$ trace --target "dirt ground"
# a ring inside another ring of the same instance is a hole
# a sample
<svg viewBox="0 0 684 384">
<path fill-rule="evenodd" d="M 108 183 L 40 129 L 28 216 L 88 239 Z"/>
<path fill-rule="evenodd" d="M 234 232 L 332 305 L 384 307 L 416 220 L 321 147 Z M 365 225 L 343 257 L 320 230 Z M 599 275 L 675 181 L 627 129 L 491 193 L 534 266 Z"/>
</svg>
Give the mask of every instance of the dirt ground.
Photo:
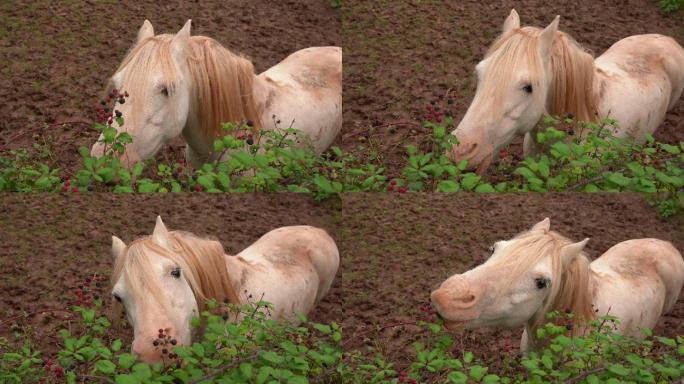
<svg viewBox="0 0 684 384">
<path fill-rule="evenodd" d="M 577 241 L 589 236 L 587 251 L 590 257 L 596 258 L 616 243 L 635 238 L 653 237 L 673 242 L 678 249 L 684 250 L 684 237 L 680 224 L 662 219 L 640 196 L 625 194 L 418 194 L 400 195 L 378 194 L 345 194 L 343 198 L 343 208 L 340 228 L 343 279 L 341 296 L 345 298 L 343 325 L 346 349 L 363 349 L 368 346 L 382 352 L 402 368 L 413 358 L 411 343 L 422 337 L 421 329 L 414 326 L 390 327 L 394 324 L 415 322 L 416 318 L 424 315 L 419 308 L 429 301 L 429 294 L 451 275 L 464 272 L 483 262 L 488 255 L 488 247 L 497 240 L 509 239 L 547 217 L 551 219 L 551 228 Z M 504 353 L 518 352 L 521 330 L 483 330 L 454 333 L 459 347 L 492 361 L 504 361 L 496 357 Z M 684 334 L 684 295 L 682 295 L 673 312 L 661 318 L 655 333 L 671 335 Z"/>
<path fill-rule="evenodd" d="M 339 142 L 344 149 L 363 154 L 369 151 L 378 155 L 386 165 L 391 176 L 398 176 L 406 161 L 405 147 L 409 144 L 424 145 L 431 134 L 420 125 L 426 115 L 426 105 L 437 95 L 444 95 L 448 89 L 454 103 L 443 105 L 457 123 L 463 117 L 473 97 L 476 84 L 473 67 L 482 59 L 487 48 L 500 33 L 503 23 L 512 7 L 518 11 L 523 25 L 547 26 L 556 15 L 561 15 L 560 29 L 569 33 L 598 56 L 616 41 L 633 34 L 660 33 L 672 36 L 684 45 L 684 13 L 664 15 L 655 0 L 583 0 L 575 1 L 553 0 L 513 0 L 491 1 L 469 0 L 450 1 L 446 0 L 350 0 L 345 2 L 343 22 L 344 56 L 344 120 L 343 133 Z M 682 98 L 656 133 L 656 139 L 667 142 L 684 141 L 684 98 Z M 521 153 L 521 139 L 513 143 L 512 153 Z"/>
<path fill-rule="evenodd" d="M 282 194 L 272 195 L 232 194 L 219 197 L 205 194 L 165 195 L 133 195 L 95 194 L 84 196 L 56 195 L 12 194 L 0 195 L 0 290 L 4 294 L 0 298 L 0 337 L 8 337 L 14 342 L 13 332 L 27 332 L 40 348 L 46 351 L 54 351 L 59 338 L 57 331 L 68 325 L 60 311 L 23 317 L 41 310 L 66 308 L 76 300 L 74 292 L 87 276 L 95 274 L 109 276 L 111 272 L 111 236 L 116 235 L 127 243 L 139 237 L 151 234 L 157 215 L 161 215 L 169 229 L 182 229 L 203 236 L 210 236 L 220 240 L 228 254 L 236 254 L 270 230 L 281 226 L 305 224 L 324 228 L 335 238 L 333 209 L 315 204 L 305 195 Z M 341 277 L 339 273 L 330 293 L 310 315 L 314 321 L 329 322 L 342 317 Z M 107 281 L 97 293 L 103 297 L 105 308 L 109 308 L 111 299 Z M 129 340 L 133 330 L 120 327 L 114 329 L 114 336 Z"/>
<path fill-rule="evenodd" d="M 243 53 L 252 59 L 256 70 L 260 72 L 277 63 L 296 50 L 311 46 L 326 45 L 341 45 L 341 16 L 326 0 L 294 0 L 272 1 L 265 0 L 189 1 L 181 0 L 163 1 L 60 1 L 41 0 L 37 1 L 0 1 L 0 54 L 3 64 L 0 68 L 0 150 L 11 148 L 29 148 L 36 143 L 53 152 L 55 161 L 62 169 L 73 169 L 80 164 L 79 146 L 91 146 L 98 136 L 91 126 L 96 117 L 95 107 L 102 96 L 106 83 L 133 43 L 143 20 L 150 19 L 157 33 L 176 33 L 188 19 L 192 19 L 192 34 L 212 37 L 233 51 Z M 159 154 L 160 159 L 182 154 L 183 143 L 179 138 Z"/>
</svg>

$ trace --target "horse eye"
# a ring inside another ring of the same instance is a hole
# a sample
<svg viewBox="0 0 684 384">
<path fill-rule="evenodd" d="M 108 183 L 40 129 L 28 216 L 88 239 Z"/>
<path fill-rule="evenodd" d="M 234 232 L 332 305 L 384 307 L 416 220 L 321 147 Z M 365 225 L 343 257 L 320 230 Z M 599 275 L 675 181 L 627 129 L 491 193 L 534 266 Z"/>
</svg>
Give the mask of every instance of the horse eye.
<svg viewBox="0 0 684 384">
<path fill-rule="evenodd" d="M 533 86 L 530 84 L 529 84 L 525 86 L 524 85 L 523 89 L 526 93 L 531 94 L 533 91 Z"/>
<path fill-rule="evenodd" d="M 163 95 L 168 97 L 169 93 L 168 94 L 168 89 L 165 85 L 163 88 L 162 86 L 161 92 Z"/>
<path fill-rule="evenodd" d="M 536 278 L 535 281 L 536 288 L 540 290 L 546 288 L 548 284 L 548 280 L 545 278 Z"/>
<path fill-rule="evenodd" d="M 113 296 L 120 304 L 122 301 L 122 300 L 120 296 L 115 294 Z"/>
<path fill-rule="evenodd" d="M 177 279 L 180 278 L 181 273 L 181 269 L 177 267 L 171 271 L 171 276 L 172 276 Z"/>
</svg>

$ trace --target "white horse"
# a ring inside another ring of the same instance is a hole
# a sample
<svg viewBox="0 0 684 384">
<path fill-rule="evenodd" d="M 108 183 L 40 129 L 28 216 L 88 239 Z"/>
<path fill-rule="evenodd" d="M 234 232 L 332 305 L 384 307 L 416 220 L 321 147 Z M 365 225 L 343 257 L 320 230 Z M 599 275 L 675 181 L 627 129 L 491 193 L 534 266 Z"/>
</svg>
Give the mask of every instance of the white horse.
<svg viewBox="0 0 684 384">
<path fill-rule="evenodd" d="M 203 310 L 207 299 L 226 300 L 234 304 L 243 304 L 260 300 L 274 304 L 270 315 L 277 320 L 298 323 L 297 313 L 306 315 L 329 291 L 339 265 L 339 253 L 334 241 L 324 230 L 308 226 L 290 226 L 272 230 L 236 256 L 225 255 L 222 245 L 216 241 L 200 238 L 188 232 L 167 230 L 159 216 L 153 234 L 136 240 L 127 246 L 118 238 L 113 236 L 112 252 L 115 263 L 112 278 L 112 292 L 117 309 L 125 309 L 128 320 L 134 329 L 133 352 L 146 362 L 156 362 L 162 358 L 159 348 L 154 345 L 160 329 L 175 339 L 177 344 L 186 345 L 191 342 L 191 320 Z"/>
<path fill-rule="evenodd" d="M 310 144 L 319 153 L 325 151 L 332 143 L 340 131 L 342 122 L 342 52 L 340 47 L 312 47 L 295 52 L 278 64 L 259 75 L 255 75 L 252 63 L 244 57 L 236 55 L 211 38 L 200 36 L 190 36 L 191 20 L 175 35 L 155 35 L 151 23 L 146 19 L 138 33 L 137 42 L 112 77 L 112 86 L 130 96 L 123 105 L 116 106 L 125 119 L 123 126 L 113 123 L 114 128 L 132 135 L 133 143 L 128 145 L 123 161 L 130 166 L 136 162 L 153 156 L 165 143 L 182 134 L 186 141 L 186 154 L 189 165 L 198 166 L 210 159 L 214 139 L 224 134 L 220 123 L 245 123 L 251 120 L 254 130 L 286 129 L 291 125 L 303 132 L 302 144 Z M 93 156 L 102 156 L 105 150 L 102 135 L 90 150 Z"/>
<path fill-rule="evenodd" d="M 572 113 L 579 121 L 594 122 L 608 116 L 619 121 L 620 130 L 614 134 L 619 137 L 630 136 L 641 142 L 663 122 L 667 110 L 673 108 L 678 101 L 684 88 L 684 49 L 672 38 L 655 34 L 631 36 L 616 43 L 596 60 L 570 36 L 558 30 L 559 16 L 544 30 L 533 27 L 521 28 L 518 13 L 513 9 L 504 24 L 502 35 L 489 49 L 484 59 L 476 67 L 478 84 L 475 96 L 465 116 L 453 133 L 461 143 L 449 154 L 454 161 L 468 160 L 470 167 L 482 174 L 502 147 L 506 146 L 517 136 L 524 135 L 524 151 L 526 156 L 536 151 L 535 128 L 543 115 L 564 116 Z"/>
<path fill-rule="evenodd" d="M 588 239 L 575 243 L 550 229 L 550 222 L 548 218 L 510 240 L 495 243 L 492 255 L 484 264 L 462 274 L 453 275 L 431 294 L 432 301 L 448 328 L 509 327 L 525 327 L 521 342 L 521 350 L 526 352 L 535 347 L 534 338 L 536 329 L 546 322 L 545 316 L 549 311 L 571 309 L 581 321 L 588 321 L 607 314 L 615 316 L 619 319 L 618 332 L 637 337 L 642 336 L 641 328 L 654 328 L 660 316 L 674 307 L 684 283 L 684 261 L 680 253 L 668 242 L 655 239 L 636 239 L 617 243 L 592 263 L 582 251 Z M 575 331 L 580 334 L 586 327 L 577 326 Z"/>
</svg>

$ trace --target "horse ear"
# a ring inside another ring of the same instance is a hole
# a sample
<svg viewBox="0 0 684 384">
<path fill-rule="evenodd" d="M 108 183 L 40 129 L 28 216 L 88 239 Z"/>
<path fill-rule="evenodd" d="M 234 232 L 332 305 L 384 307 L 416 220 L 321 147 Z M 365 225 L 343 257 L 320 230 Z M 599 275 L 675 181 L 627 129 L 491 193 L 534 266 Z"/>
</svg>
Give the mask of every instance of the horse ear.
<svg viewBox="0 0 684 384">
<path fill-rule="evenodd" d="M 520 27 L 520 18 L 516 10 L 512 9 L 509 15 L 506 19 L 503 26 L 503 34 L 506 34 L 513 30 L 521 28 Z"/>
<path fill-rule="evenodd" d="M 119 238 L 116 236 L 112 236 L 112 248 L 111 252 L 112 254 L 113 260 L 115 263 L 118 259 L 123 253 L 126 247 L 125 243 Z"/>
<path fill-rule="evenodd" d="M 534 226 L 530 229 L 534 231 L 537 230 L 549 231 L 550 229 L 550 220 L 548 217 L 534 225 Z"/>
<path fill-rule="evenodd" d="M 564 266 L 568 265 L 573 259 L 581 253 L 589 240 L 589 238 L 586 238 L 580 242 L 569 244 L 561 248 L 560 253 L 561 261 Z"/>
<path fill-rule="evenodd" d="M 156 223 L 152 236 L 153 241 L 154 241 L 158 244 L 163 246 L 167 246 L 168 244 L 169 233 L 160 216 L 157 216 Z"/>
<path fill-rule="evenodd" d="M 540 51 L 542 58 L 546 58 L 550 56 L 557 31 L 558 31 L 560 16 L 558 15 L 551 24 L 544 29 L 539 37 L 539 43 Z"/>
<path fill-rule="evenodd" d="M 147 38 L 154 37 L 154 30 L 152 25 L 150 21 L 146 19 L 140 29 L 137 36 L 137 43 L 139 43 L 143 40 Z"/>
<path fill-rule="evenodd" d="M 171 42 L 171 50 L 174 55 L 179 61 L 184 58 L 185 52 L 186 47 L 190 37 L 191 25 L 191 19 L 188 19 L 183 27 L 173 38 Z"/>
</svg>

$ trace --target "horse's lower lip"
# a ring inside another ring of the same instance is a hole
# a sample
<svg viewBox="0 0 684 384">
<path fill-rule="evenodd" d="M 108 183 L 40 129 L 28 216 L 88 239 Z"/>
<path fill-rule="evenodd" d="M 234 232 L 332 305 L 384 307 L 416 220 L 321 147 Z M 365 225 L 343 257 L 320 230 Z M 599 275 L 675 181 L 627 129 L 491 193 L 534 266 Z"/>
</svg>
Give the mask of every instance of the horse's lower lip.
<svg viewBox="0 0 684 384">
<path fill-rule="evenodd" d="M 449 330 L 454 331 L 465 330 L 468 321 L 450 321 L 445 319 L 444 322 L 444 327 Z"/>
</svg>

